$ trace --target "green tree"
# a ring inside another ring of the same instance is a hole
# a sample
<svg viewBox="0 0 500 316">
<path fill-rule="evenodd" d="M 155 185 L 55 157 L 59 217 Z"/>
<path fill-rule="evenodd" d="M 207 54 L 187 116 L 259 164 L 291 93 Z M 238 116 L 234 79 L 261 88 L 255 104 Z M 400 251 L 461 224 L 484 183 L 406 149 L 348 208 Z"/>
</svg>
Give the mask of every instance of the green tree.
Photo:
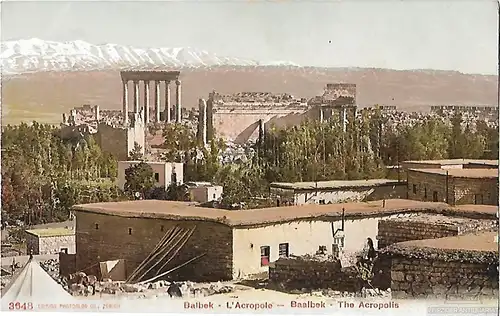
<svg viewBox="0 0 500 316">
<path fill-rule="evenodd" d="M 143 160 L 142 147 L 136 142 L 134 142 L 134 146 L 132 150 L 130 151 L 129 156 L 129 160 L 134 161 L 141 161 Z"/>
<path fill-rule="evenodd" d="M 142 162 L 131 166 L 125 170 L 125 181 L 124 191 L 130 196 L 134 196 L 138 192 L 140 193 L 142 198 L 145 198 L 150 190 L 154 187 L 155 182 L 154 175 L 152 168 L 146 163 Z"/>
</svg>

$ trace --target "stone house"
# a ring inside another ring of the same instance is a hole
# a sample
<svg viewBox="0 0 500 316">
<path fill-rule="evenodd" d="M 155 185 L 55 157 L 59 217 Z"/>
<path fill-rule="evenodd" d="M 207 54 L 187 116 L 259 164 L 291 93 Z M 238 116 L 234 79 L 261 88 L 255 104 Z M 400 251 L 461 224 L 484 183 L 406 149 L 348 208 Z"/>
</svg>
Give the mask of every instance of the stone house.
<svg viewBox="0 0 500 316">
<path fill-rule="evenodd" d="M 328 254 L 338 255 L 341 261 L 363 248 L 367 237 L 373 238 L 377 247 L 378 221 L 391 218 L 410 216 L 418 212 L 436 212 L 448 207 L 444 204 L 403 200 L 387 200 L 384 206 L 382 201 L 324 205 L 308 205 L 237 211 L 231 211 L 196 207 L 192 203 L 151 200 L 135 201 L 99 203 L 75 206 L 77 234 L 76 239 L 77 257 L 76 261 L 77 269 L 98 275 L 97 272 L 87 267 L 95 267 L 99 261 L 125 260 L 125 274 L 130 275 L 152 251 L 169 229 L 175 225 L 188 228 L 194 227 L 194 232 L 183 247 L 165 268 L 170 269 L 198 256 L 203 257 L 173 272 L 170 277 L 179 280 L 207 281 L 230 280 L 268 271 L 270 263 L 283 256 L 314 254 L 321 248 Z"/>
<path fill-rule="evenodd" d="M 305 182 L 289 183 L 271 183 L 270 188 L 271 195 L 281 205 L 323 204 L 332 204 L 348 202 L 356 202 L 403 198 L 406 194 L 406 183 L 395 180 L 383 179 L 369 179 L 371 180 L 331 181 Z"/>
<path fill-rule="evenodd" d="M 498 169 L 465 169 L 458 168 L 449 170 L 437 169 L 409 169 L 407 172 L 408 194 L 408 199 L 423 201 L 444 202 L 451 205 L 462 204 L 473 204 L 498 205 Z"/>
<path fill-rule="evenodd" d="M 33 255 L 39 255 L 56 254 L 61 252 L 70 253 L 75 253 L 76 248 L 75 243 L 75 230 L 71 228 L 64 228 L 50 228 L 26 230 L 27 255 L 32 251 Z"/>
<path fill-rule="evenodd" d="M 147 164 L 153 169 L 156 187 L 165 187 L 166 190 L 172 183 L 183 184 L 183 163 L 155 162 L 147 161 L 143 161 Z M 126 182 L 125 177 L 125 171 L 130 167 L 138 164 L 142 161 L 118 161 L 118 175 L 117 179 L 119 187 L 123 190 Z"/>
</svg>

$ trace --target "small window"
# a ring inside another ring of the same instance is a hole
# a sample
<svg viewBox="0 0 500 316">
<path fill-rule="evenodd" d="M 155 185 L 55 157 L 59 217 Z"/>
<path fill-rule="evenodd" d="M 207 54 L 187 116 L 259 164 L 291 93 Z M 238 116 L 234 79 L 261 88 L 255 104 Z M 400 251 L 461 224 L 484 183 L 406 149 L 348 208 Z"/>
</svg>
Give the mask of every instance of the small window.
<svg viewBox="0 0 500 316">
<path fill-rule="evenodd" d="M 412 189 L 414 195 L 415 194 L 417 193 L 417 185 L 413 184 L 412 188 L 413 190 Z"/>
<path fill-rule="evenodd" d="M 162 233 L 164 230 L 164 225 L 161 225 L 160 229 Z"/>
<path fill-rule="evenodd" d="M 216 199 L 216 194 L 214 192 L 213 197 L 213 199 Z"/>
<path fill-rule="evenodd" d="M 268 266 L 270 261 L 270 246 L 262 246 L 260 247 L 261 253 L 261 266 Z"/>
<path fill-rule="evenodd" d="M 344 244 L 345 238 L 343 237 L 335 237 L 334 240 L 334 244 L 338 245 L 339 249 L 340 249 L 344 248 Z"/>
<path fill-rule="evenodd" d="M 62 252 L 66 254 L 68 254 L 68 248 L 61 248 L 61 251 L 59 252 Z"/>
<path fill-rule="evenodd" d="M 156 182 L 159 182 L 159 173 L 155 173 L 154 176 Z"/>
<path fill-rule="evenodd" d="M 128 228 L 128 234 L 131 235 L 132 233 L 132 228 Z"/>
<path fill-rule="evenodd" d="M 95 225 L 95 229 L 98 230 L 99 228 L 99 224 L 96 223 Z"/>
<path fill-rule="evenodd" d="M 326 204 L 324 199 L 320 199 L 322 200 L 319 200 L 319 204 L 324 205 Z"/>
<path fill-rule="evenodd" d="M 289 257 L 289 243 L 282 243 L 280 244 L 279 245 L 279 257 Z"/>
<path fill-rule="evenodd" d="M 173 183 L 177 183 L 177 175 L 174 171 L 171 175 L 171 182 Z"/>
</svg>

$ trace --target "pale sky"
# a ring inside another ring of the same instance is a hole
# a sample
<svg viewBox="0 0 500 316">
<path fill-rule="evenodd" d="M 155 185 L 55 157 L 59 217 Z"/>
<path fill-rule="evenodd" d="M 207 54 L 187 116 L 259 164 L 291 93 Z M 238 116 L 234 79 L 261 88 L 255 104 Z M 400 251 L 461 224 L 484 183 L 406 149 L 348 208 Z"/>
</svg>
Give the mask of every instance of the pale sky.
<svg viewBox="0 0 500 316">
<path fill-rule="evenodd" d="M 498 2 L 494 0 L 368 0 L 321 1 L 305 0 L 300 1 L 280 0 L 275 1 L 239 0 L 214 1 L 210 0 L 168 2 L 164 1 L 111 1 L 107 2 L 73 1 L 7 1 L 2 2 L 1 30 L 2 40 L 37 38 L 56 41 L 83 40 L 93 44 L 111 43 L 145 47 L 191 47 L 205 50 L 219 55 L 253 59 L 263 62 L 278 61 L 289 61 L 305 66 L 346 67 L 368 67 L 402 69 L 431 69 L 456 70 L 467 73 L 497 74 L 498 68 Z"/>
</svg>

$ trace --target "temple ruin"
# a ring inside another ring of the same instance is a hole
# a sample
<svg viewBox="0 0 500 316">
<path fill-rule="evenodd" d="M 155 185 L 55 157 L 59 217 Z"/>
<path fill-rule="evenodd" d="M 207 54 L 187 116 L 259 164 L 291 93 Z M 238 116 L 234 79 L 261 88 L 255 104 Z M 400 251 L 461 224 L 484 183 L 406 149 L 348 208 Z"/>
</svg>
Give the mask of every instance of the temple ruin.
<svg viewBox="0 0 500 316">
<path fill-rule="evenodd" d="M 179 79 L 180 71 L 122 71 L 121 74 L 123 88 L 123 92 L 122 96 L 123 100 L 124 125 L 128 124 L 130 115 L 129 108 L 129 82 L 133 82 L 133 113 L 139 113 L 144 109 L 144 120 L 145 124 L 151 123 L 150 104 L 150 81 L 154 82 L 154 122 L 161 122 L 161 82 L 164 82 L 164 92 L 165 104 L 163 121 L 170 122 L 175 117 L 175 122 L 180 123 L 181 119 L 181 82 Z M 175 109 L 171 109 L 170 92 L 170 84 L 173 80 L 176 85 Z M 144 86 L 144 104 L 140 106 L 140 98 L 139 85 L 141 81 Z"/>
</svg>

